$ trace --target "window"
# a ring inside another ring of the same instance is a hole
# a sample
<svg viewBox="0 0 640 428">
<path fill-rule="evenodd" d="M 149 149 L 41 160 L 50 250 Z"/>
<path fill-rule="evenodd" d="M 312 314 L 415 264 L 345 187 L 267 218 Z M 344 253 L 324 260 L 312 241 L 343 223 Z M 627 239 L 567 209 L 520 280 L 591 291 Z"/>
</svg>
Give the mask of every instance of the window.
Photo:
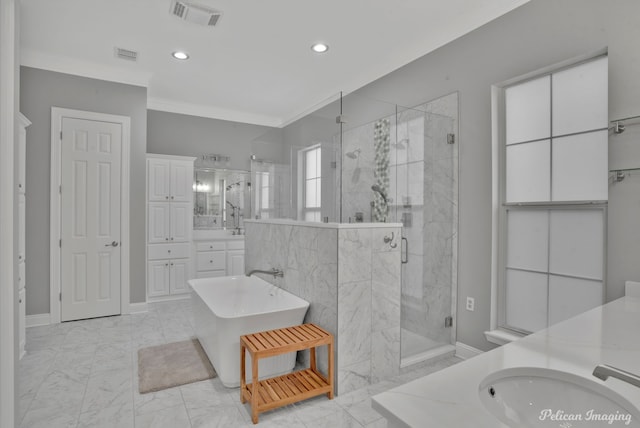
<svg viewBox="0 0 640 428">
<path fill-rule="evenodd" d="M 492 283 L 495 309 L 491 328 L 522 335 L 539 330 L 601 304 L 603 300 L 605 281 L 606 208 L 608 196 L 608 161 L 607 56 L 601 56 L 569 66 L 564 66 L 494 88 L 494 129 L 498 129 L 498 137 L 494 139 L 494 167 L 499 168 L 494 175 L 494 267 Z"/>
<path fill-rule="evenodd" d="M 321 222 L 321 145 L 316 145 L 302 151 L 303 159 L 303 195 L 302 217 L 304 221 L 310 221 Z"/>
<path fill-rule="evenodd" d="M 257 217 L 263 219 L 271 218 L 272 207 L 270 205 L 270 176 L 269 172 L 256 172 L 254 177 L 256 193 L 255 198 L 256 209 L 255 210 Z"/>
</svg>

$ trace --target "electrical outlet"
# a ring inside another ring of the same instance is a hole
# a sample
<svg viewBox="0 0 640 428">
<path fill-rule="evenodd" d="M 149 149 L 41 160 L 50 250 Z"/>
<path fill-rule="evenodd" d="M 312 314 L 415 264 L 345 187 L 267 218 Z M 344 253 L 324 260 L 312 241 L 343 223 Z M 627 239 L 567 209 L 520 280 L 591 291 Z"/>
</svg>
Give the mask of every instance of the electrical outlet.
<svg viewBox="0 0 640 428">
<path fill-rule="evenodd" d="M 466 300 L 466 310 L 470 311 L 474 311 L 475 309 L 475 299 L 471 297 L 467 297 Z"/>
</svg>

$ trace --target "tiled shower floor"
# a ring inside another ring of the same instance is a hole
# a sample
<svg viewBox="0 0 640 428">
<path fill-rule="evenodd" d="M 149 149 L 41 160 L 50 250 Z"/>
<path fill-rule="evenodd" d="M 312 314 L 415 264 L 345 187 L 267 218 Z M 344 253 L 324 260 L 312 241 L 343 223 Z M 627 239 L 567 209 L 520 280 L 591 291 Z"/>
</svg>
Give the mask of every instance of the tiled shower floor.
<svg viewBox="0 0 640 428">
<path fill-rule="evenodd" d="M 226 389 L 217 378 L 145 395 L 138 394 L 137 373 L 137 350 L 142 347 L 184 340 L 194 336 L 194 331 L 190 299 L 171 302 L 150 304 L 148 313 L 71 322 L 27 329 L 27 353 L 19 363 L 19 419 L 23 428 L 91 427 L 120 428 L 150 428 L 251 427 L 249 406 L 239 403 L 239 389 Z M 461 360 L 453 357 L 402 374 L 389 380 L 329 400 L 322 396 L 260 415 L 259 427 L 369 427 L 386 427 L 386 421 L 371 408 L 371 396 L 416 378 L 452 365 Z"/>
</svg>

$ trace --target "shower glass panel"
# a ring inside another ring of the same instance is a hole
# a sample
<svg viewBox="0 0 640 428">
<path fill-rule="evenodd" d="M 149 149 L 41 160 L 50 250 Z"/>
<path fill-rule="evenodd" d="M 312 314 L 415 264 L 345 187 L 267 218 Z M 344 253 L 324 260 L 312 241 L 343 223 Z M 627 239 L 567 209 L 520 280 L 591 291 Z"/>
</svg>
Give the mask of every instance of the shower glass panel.
<svg viewBox="0 0 640 428">
<path fill-rule="evenodd" d="M 360 222 L 388 222 L 395 221 L 392 215 L 398 200 L 395 196 L 395 169 L 391 168 L 391 163 L 395 156 L 397 142 L 395 133 L 397 105 L 351 94 L 344 97 L 342 103 L 342 154 L 340 158 L 342 162 L 341 174 L 342 188 L 341 204 L 342 208 L 341 223 Z"/>
<path fill-rule="evenodd" d="M 340 166 L 339 157 L 341 98 L 339 94 L 322 103 L 320 107 L 311 113 L 285 127 L 283 133 L 284 146 L 289 149 L 288 160 L 291 170 L 291 209 L 290 218 L 302 221 L 323 222 L 340 222 Z"/>
<path fill-rule="evenodd" d="M 396 130 L 398 148 L 396 152 L 397 184 L 397 197 L 401 200 L 396 206 L 395 218 L 403 224 L 403 235 L 406 239 L 406 259 L 408 263 L 402 265 L 401 322 L 401 358 L 406 363 L 418 361 L 432 356 L 439 351 L 453 351 L 455 334 L 448 317 L 455 318 L 454 295 L 457 268 L 454 256 L 457 252 L 457 217 L 458 159 L 456 139 L 457 133 L 457 92 L 410 109 L 399 109 Z"/>
<path fill-rule="evenodd" d="M 253 198 L 251 205 L 251 219 L 259 219 L 289 218 L 290 199 L 290 179 L 291 169 L 289 164 L 281 163 L 259 159 L 251 159 L 251 182 L 253 190 L 252 194 Z"/>
</svg>

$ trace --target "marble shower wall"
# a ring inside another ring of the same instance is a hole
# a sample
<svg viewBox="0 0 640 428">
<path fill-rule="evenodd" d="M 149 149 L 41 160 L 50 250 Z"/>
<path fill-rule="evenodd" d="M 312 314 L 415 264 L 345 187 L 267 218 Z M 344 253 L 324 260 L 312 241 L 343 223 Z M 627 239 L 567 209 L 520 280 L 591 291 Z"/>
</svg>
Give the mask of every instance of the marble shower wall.
<svg viewBox="0 0 640 428">
<path fill-rule="evenodd" d="M 279 268 L 284 270 L 284 278 L 274 278 L 268 275 L 261 275 L 265 280 L 311 302 L 304 322 L 313 322 L 334 334 L 336 347 L 335 358 L 336 392 L 342 394 L 400 373 L 400 228 L 398 224 L 354 225 L 331 223 L 327 224 L 277 220 L 248 220 L 246 224 L 245 270 Z M 320 348 L 318 356 L 319 368 L 326 373 L 326 348 Z M 308 364 L 308 353 L 301 353 L 302 361 Z M 384 236 L 394 237 L 393 242 L 385 243 Z"/>
</svg>

